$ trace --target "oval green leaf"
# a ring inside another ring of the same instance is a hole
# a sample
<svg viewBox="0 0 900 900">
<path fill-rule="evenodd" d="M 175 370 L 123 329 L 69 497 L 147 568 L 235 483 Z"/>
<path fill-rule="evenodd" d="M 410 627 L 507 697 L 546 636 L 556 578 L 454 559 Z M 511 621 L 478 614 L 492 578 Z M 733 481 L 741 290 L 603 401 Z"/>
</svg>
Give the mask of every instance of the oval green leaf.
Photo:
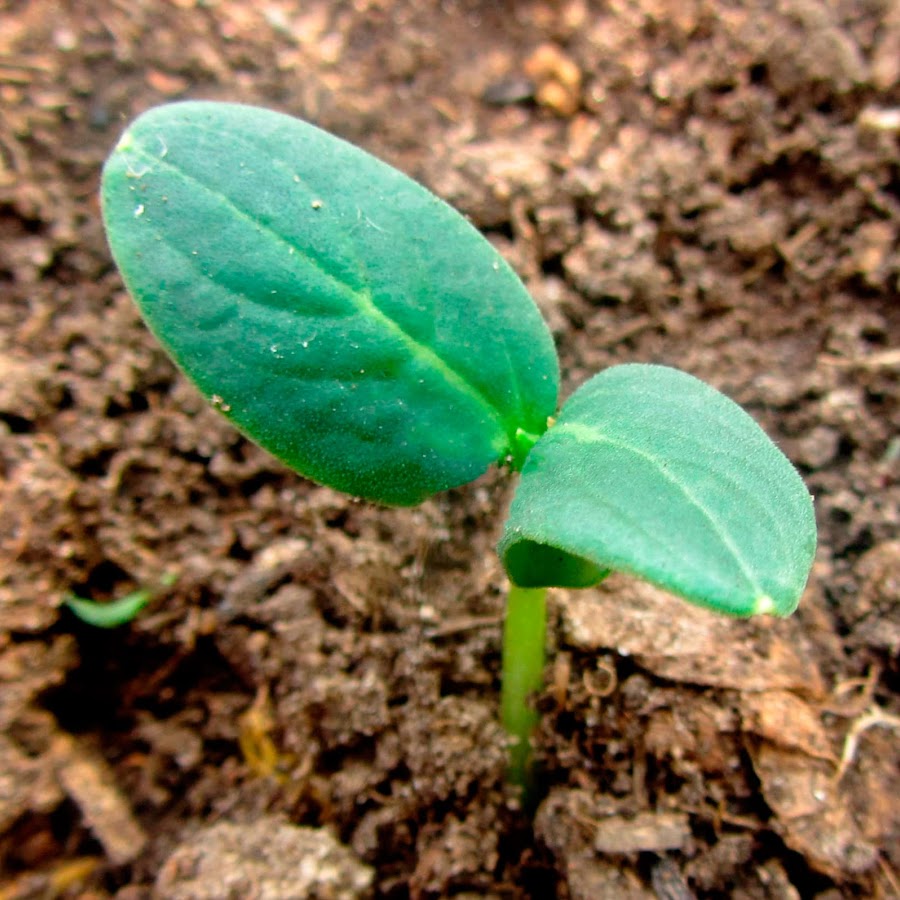
<svg viewBox="0 0 900 900">
<path fill-rule="evenodd" d="M 689 374 L 658 365 L 622 365 L 606 370 L 583 385 L 564 406 L 557 421 L 536 443 L 524 466 L 499 549 L 511 579 L 522 587 L 556 586 L 583 587 L 596 583 L 611 569 L 631 573 L 698 604 L 741 617 L 761 612 L 787 615 L 795 609 L 808 577 L 817 542 L 812 501 L 797 471 L 749 415 L 729 399 Z"/>
<path fill-rule="evenodd" d="M 155 108 L 133 122 L 105 164 L 102 190 L 103 213 L 110 245 L 127 287 L 152 331 L 186 374 L 212 402 L 247 435 L 303 475 L 346 492 L 390 504 L 411 505 L 436 492 L 471 481 L 493 464 L 520 454 L 521 433 L 542 434 L 557 402 L 558 370 L 552 339 L 529 294 L 495 250 L 465 219 L 414 181 L 363 151 L 307 123 L 272 111 L 232 104 L 189 102 Z"/>
</svg>

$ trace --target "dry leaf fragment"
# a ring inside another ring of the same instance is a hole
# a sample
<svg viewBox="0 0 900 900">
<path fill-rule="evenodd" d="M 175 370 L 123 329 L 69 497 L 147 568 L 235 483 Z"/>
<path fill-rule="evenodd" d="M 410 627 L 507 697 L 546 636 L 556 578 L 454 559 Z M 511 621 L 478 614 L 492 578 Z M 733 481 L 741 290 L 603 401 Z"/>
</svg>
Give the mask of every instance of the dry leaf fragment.
<svg viewBox="0 0 900 900">
<path fill-rule="evenodd" d="M 878 849 L 864 838 L 846 802 L 836 789 L 831 764 L 813 759 L 804 753 L 784 750 L 764 741 L 759 747 L 751 749 L 753 764 L 761 783 L 763 795 L 776 816 L 773 824 L 789 847 L 805 856 L 810 865 L 834 878 L 841 878 L 867 871 L 875 865 L 878 858 Z"/>
<path fill-rule="evenodd" d="M 571 645 L 586 650 L 613 649 L 619 654 L 636 658 L 639 664 L 661 677 L 677 681 L 753 692 L 779 689 L 796 691 L 806 696 L 824 696 L 822 677 L 809 653 L 804 650 L 805 639 L 798 620 L 759 619 L 750 621 L 730 619 L 687 603 L 647 583 L 615 573 L 594 589 L 555 592 L 561 606 L 566 637 Z"/>
<path fill-rule="evenodd" d="M 799 750 L 811 756 L 835 762 L 835 756 L 817 711 L 798 696 L 790 692 L 778 690 L 755 694 L 747 693 L 741 696 L 741 708 L 743 728 L 785 748 Z"/>
<path fill-rule="evenodd" d="M 57 776 L 64 790 L 80 809 L 86 823 L 102 845 L 110 861 L 116 865 L 126 864 L 138 856 L 147 842 L 147 836 L 134 817 L 129 805 L 116 783 L 115 774 L 104 761 L 76 743 L 75 739 L 63 734 L 55 742 L 50 752 L 56 762 Z"/>
</svg>

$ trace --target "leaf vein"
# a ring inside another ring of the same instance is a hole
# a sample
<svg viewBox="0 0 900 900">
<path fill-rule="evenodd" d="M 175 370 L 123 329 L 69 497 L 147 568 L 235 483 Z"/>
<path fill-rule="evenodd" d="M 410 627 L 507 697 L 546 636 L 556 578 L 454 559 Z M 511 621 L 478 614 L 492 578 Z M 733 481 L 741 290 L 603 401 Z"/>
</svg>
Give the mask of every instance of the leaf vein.
<svg viewBox="0 0 900 900">
<path fill-rule="evenodd" d="M 667 471 L 663 461 L 653 454 L 626 442 L 606 436 L 593 427 L 582 423 L 558 423 L 555 427 L 556 433 L 570 433 L 577 439 L 592 443 L 603 443 L 617 447 L 644 459 L 658 471 L 661 477 L 678 489 L 709 523 L 713 530 L 731 554 L 749 584 L 759 597 L 766 594 L 726 528 L 699 498 L 685 485 Z"/>
<path fill-rule="evenodd" d="M 406 347 L 407 351 L 437 372 L 447 381 L 487 411 L 497 425 L 505 443 L 510 442 L 502 413 L 485 395 L 432 349 L 422 344 L 376 306 L 368 288 L 364 293 L 354 290 L 322 266 L 320 262 L 265 223 L 260 221 L 236 204 L 232 198 L 167 160 L 132 145 L 128 151 L 143 157 L 146 161 L 170 170 L 186 181 L 195 184 L 227 206 L 240 218 L 268 234 L 271 238 L 298 253 L 325 276 L 335 282 L 337 288 L 346 295 L 359 312 L 370 317 L 391 333 Z M 259 298 L 246 296 L 251 302 L 260 303 Z"/>
</svg>

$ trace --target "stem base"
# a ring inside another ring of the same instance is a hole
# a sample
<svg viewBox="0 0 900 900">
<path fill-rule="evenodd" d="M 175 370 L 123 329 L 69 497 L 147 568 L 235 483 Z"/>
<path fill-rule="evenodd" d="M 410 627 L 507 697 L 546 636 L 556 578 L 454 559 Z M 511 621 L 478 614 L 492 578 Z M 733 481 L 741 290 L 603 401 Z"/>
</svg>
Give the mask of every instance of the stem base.
<svg viewBox="0 0 900 900">
<path fill-rule="evenodd" d="M 531 791 L 533 774 L 531 736 L 539 720 L 539 715 L 533 706 L 533 696 L 542 689 L 545 658 L 547 588 L 523 588 L 511 584 L 508 596 L 503 632 L 502 659 L 501 722 L 514 741 L 510 751 L 509 778 L 512 783 L 522 786 L 527 796 Z"/>
</svg>

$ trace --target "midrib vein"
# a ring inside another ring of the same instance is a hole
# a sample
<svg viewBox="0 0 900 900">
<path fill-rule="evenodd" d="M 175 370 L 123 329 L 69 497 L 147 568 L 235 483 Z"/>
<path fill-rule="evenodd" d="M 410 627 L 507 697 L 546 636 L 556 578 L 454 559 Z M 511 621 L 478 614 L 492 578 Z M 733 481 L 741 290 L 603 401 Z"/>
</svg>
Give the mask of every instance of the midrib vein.
<svg viewBox="0 0 900 900">
<path fill-rule="evenodd" d="M 125 152 L 135 154 L 154 166 L 159 166 L 173 173 L 185 181 L 195 185 L 227 206 L 239 218 L 267 235 L 280 245 L 297 254 L 326 278 L 347 298 L 360 314 L 367 316 L 399 340 L 411 354 L 432 368 L 457 390 L 469 397 L 486 410 L 497 425 L 505 442 L 510 441 L 501 411 L 476 387 L 428 346 L 419 342 L 396 322 L 380 310 L 373 301 L 369 287 L 363 293 L 353 289 L 327 269 L 315 258 L 293 243 L 268 225 L 255 218 L 240 207 L 226 194 L 214 188 L 170 162 L 132 143 Z M 261 302 L 246 295 L 251 302 Z"/>
<path fill-rule="evenodd" d="M 672 476 L 665 468 L 660 460 L 652 454 L 623 441 L 608 437 L 593 427 L 579 423 L 558 423 L 552 430 L 556 433 L 568 433 L 573 435 L 576 439 L 590 443 L 604 443 L 617 447 L 640 457 L 652 465 L 663 479 L 667 481 L 680 491 L 710 524 L 712 528 L 723 544 L 730 552 L 745 578 L 758 597 L 766 594 L 726 529 L 706 506 L 681 482 Z"/>
</svg>

